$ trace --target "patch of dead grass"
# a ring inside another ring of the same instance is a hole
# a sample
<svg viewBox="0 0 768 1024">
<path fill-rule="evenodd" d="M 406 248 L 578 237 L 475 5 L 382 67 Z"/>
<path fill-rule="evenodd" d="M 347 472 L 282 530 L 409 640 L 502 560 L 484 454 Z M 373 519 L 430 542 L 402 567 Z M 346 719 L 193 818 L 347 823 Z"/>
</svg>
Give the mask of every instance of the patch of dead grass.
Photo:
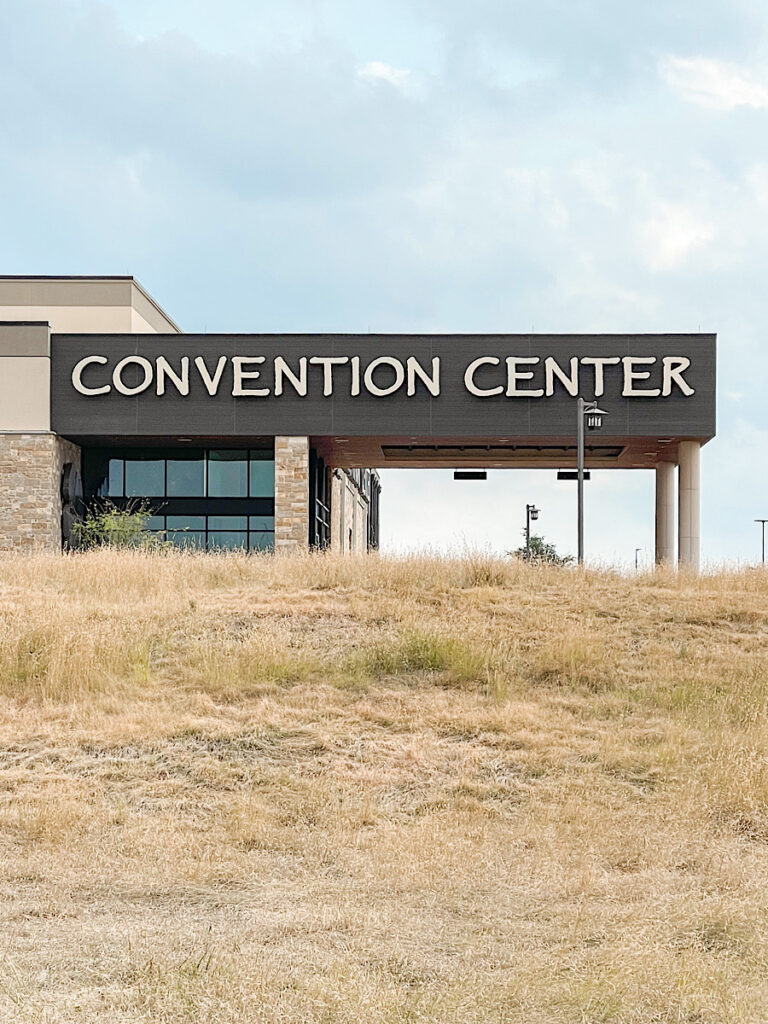
<svg viewBox="0 0 768 1024">
<path fill-rule="evenodd" d="M 664 571 L 635 578 L 534 567 L 469 554 L 461 559 L 207 556 L 104 552 L 66 558 L 4 556 L 0 564 L 0 1020 L 152 1022 L 523 1022 L 744 1024 L 765 1019 L 768 985 L 768 578 L 763 572 L 717 573 L 697 579 Z"/>
</svg>

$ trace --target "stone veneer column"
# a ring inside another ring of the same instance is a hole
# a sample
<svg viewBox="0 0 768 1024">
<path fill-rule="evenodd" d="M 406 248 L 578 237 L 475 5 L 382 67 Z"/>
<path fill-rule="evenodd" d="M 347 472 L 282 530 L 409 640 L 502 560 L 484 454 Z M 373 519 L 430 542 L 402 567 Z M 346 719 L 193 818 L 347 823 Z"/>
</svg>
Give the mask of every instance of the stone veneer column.
<svg viewBox="0 0 768 1024">
<path fill-rule="evenodd" d="M 80 467 L 80 449 L 51 432 L 22 433 L 0 432 L 0 550 L 61 550 L 61 477 L 64 464 L 71 461 Z"/>
<path fill-rule="evenodd" d="M 309 549 L 309 438 L 305 436 L 281 436 L 275 438 L 275 552 L 290 552 Z"/>
</svg>

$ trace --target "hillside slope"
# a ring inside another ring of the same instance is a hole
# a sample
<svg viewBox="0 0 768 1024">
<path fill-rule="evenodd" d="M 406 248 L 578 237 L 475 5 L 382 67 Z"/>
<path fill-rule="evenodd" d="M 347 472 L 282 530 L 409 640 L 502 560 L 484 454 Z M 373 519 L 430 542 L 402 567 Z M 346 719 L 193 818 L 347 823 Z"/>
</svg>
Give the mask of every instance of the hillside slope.
<svg viewBox="0 0 768 1024">
<path fill-rule="evenodd" d="M 5 556 L 0 571 L 0 1020 L 19 1022 L 441 1022 L 748 1022 L 768 1020 L 768 575 L 754 571 L 691 579 L 665 572 L 635 578 L 513 565 L 479 556 L 453 560 L 167 556 L 102 552 L 71 558 Z"/>
</svg>

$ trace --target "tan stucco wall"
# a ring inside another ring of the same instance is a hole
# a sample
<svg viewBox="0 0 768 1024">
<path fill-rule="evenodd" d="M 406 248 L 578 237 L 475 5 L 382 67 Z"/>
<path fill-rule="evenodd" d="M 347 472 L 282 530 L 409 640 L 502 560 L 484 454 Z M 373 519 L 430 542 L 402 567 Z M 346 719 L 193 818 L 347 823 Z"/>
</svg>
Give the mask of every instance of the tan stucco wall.
<svg viewBox="0 0 768 1024">
<path fill-rule="evenodd" d="M 131 331 L 134 333 L 159 333 L 153 325 L 147 321 L 141 313 L 135 309 L 131 309 Z"/>
<path fill-rule="evenodd" d="M 352 550 L 356 553 L 361 553 L 366 551 L 367 547 L 367 519 L 368 507 L 365 501 L 355 489 L 350 493 L 349 498 L 352 514 L 352 529 L 353 543 Z"/>
<path fill-rule="evenodd" d="M 133 277 L 5 277 L 0 274 L 0 320 L 47 320 L 55 333 L 179 333 L 179 328 Z"/>
<path fill-rule="evenodd" d="M 57 306 L 53 305 L 7 306 L 0 305 L 0 320 L 13 321 L 48 321 L 53 333 L 156 333 L 151 325 L 135 310 L 129 306 Z"/>
<path fill-rule="evenodd" d="M 331 483 L 331 531 L 330 550 L 339 553 L 351 553 L 366 552 L 367 546 L 368 504 L 342 469 L 332 472 Z"/>
<path fill-rule="evenodd" d="M 41 323 L 7 324 L 0 322 L 0 431 L 50 431 L 50 332 L 47 324 Z"/>
<path fill-rule="evenodd" d="M 46 357 L 0 357 L 0 430 L 35 431 L 50 429 L 50 360 Z"/>
</svg>

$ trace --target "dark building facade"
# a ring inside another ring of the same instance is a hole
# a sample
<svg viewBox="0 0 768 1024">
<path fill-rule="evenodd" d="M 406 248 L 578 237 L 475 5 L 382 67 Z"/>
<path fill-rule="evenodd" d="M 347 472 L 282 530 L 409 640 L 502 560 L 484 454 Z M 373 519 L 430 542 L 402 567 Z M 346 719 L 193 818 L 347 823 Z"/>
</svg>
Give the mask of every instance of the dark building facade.
<svg viewBox="0 0 768 1024">
<path fill-rule="evenodd" d="M 656 554 L 663 561 L 677 560 L 696 567 L 699 557 L 699 451 L 715 432 L 715 336 L 709 335 L 259 335 L 184 334 L 132 279 L 36 279 L 0 278 L 0 365 L 7 404 L 3 417 L 0 474 L 8 473 L 9 513 L 16 525 L 0 541 L 6 548 L 64 541 L 81 495 L 58 490 L 57 475 L 82 482 L 82 502 L 148 508 L 151 528 L 179 545 L 206 549 L 287 550 L 308 546 L 358 552 L 378 547 L 380 481 L 375 468 L 442 466 L 564 468 L 575 458 L 574 413 L 577 396 L 598 400 L 608 414 L 606 428 L 586 445 L 588 467 L 647 468 L 656 472 Z M 13 474 L 21 452 L 31 468 Z M 44 512 L 34 505 L 51 485 Z"/>
</svg>

